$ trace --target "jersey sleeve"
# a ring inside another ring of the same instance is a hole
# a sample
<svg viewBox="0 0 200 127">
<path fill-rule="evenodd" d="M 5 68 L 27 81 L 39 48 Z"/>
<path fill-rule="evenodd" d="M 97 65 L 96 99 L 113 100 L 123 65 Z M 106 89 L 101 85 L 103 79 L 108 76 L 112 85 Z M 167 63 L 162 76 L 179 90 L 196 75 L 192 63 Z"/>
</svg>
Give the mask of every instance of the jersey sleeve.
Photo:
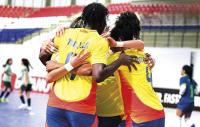
<svg viewBox="0 0 200 127">
<path fill-rule="evenodd" d="M 91 64 L 95 64 L 100 63 L 108 65 L 107 64 L 107 56 L 109 49 L 108 42 L 103 38 L 102 38 L 97 42 L 93 43 L 91 49 L 92 47 L 91 53 L 91 57 L 90 61 L 91 59 Z"/>
<path fill-rule="evenodd" d="M 182 95 L 185 93 L 186 89 L 186 80 L 183 76 L 180 80 L 180 85 L 179 94 Z"/>
<path fill-rule="evenodd" d="M 62 38 L 61 37 L 57 37 L 57 35 L 54 39 L 54 43 L 57 48 L 59 49 L 60 45 L 61 41 L 62 43 Z"/>
<path fill-rule="evenodd" d="M 180 77 L 180 86 L 186 84 L 186 80 L 183 76 L 181 79 Z"/>
</svg>

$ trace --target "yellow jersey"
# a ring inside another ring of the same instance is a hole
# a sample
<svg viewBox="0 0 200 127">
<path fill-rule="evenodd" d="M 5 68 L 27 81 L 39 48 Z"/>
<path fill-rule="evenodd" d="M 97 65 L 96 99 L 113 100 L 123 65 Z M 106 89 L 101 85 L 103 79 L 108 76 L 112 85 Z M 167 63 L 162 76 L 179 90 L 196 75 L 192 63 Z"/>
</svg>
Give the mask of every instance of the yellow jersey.
<svg viewBox="0 0 200 127">
<path fill-rule="evenodd" d="M 124 114 L 123 103 L 121 94 L 120 79 L 117 73 L 114 73 L 114 75 L 109 77 L 102 82 L 103 83 L 98 83 L 97 88 L 97 98 L 96 102 L 97 108 L 97 112 L 98 116 L 105 117 L 109 117 L 118 116 Z M 108 65 L 111 62 L 108 56 Z"/>
<path fill-rule="evenodd" d="M 95 86 L 93 81 L 92 80 L 92 76 L 85 76 L 75 75 L 70 73 L 55 82 L 52 91 L 53 91 L 52 96 L 57 97 L 57 100 L 59 100 L 59 104 L 58 105 L 58 101 L 52 101 L 50 97 L 49 106 L 54 106 L 65 109 L 75 111 L 86 113 L 90 113 L 94 114 L 96 111 L 96 86 Z M 107 55 L 109 47 L 107 42 L 105 38 L 101 37 L 95 30 L 91 30 L 83 28 L 77 28 L 75 29 L 69 29 L 65 30 L 65 32 L 63 36 L 57 37 L 54 38 L 54 42 L 55 44 L 58 48 L 58 55 L 57 59 L 59 63 L 68 63 L 73 55 L 78 53 L 83 49 L 91 53 L 91 55 L 88 59 L 87 61 L 92 64 L 102 63 L 103 64 L 107 64 Z M 53 54 L 52 58 L 54 57 L 55 60 L 55 57 Z"/>
<path fill-rule="evenodd" d="M 124 111 L 127 119 L 129 118 L 128 117 L 132 120 L 137 123 L 141 123 L 161 118 L 164 118 L 164 112 L 163 107 L 157 95 L 153 89 L 152 84 L 151 71 L 148 67 L 144 62 L 144 58 L 145 56 L 144 52 L 131 49 L 128 49 L 124 51 L 127 55 L 138 56 L 137 60 L 139 61 L 139 64 L 135 64 L 137 68 L 137 70 L 132 69 L 132 72 L 129 72 L 128 67 L 124 66 L 120 67 L 117 72 L 120 78 L 121 84 L 121 90 L 124 106 Z M 111 61 L 115 60 L 119 57 L 120 53 L 121 52 L 117 52 L 110 56 Z"/>
</svg>

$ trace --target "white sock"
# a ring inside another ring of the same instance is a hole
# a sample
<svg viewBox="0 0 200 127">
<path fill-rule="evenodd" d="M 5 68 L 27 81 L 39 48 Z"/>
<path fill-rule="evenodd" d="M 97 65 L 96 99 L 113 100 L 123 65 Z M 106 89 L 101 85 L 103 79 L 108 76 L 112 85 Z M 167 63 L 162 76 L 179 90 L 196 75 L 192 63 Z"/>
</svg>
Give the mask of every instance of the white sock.
<svg viewBox="0 0 200 127">
<path fill-rule="evenodd" d="M 177 119 L 178 122 L 179 120 L 178 124 L 179 123 L 177 127 L 182 127 L 182 118 L 178 116 Z"/>
</svg>

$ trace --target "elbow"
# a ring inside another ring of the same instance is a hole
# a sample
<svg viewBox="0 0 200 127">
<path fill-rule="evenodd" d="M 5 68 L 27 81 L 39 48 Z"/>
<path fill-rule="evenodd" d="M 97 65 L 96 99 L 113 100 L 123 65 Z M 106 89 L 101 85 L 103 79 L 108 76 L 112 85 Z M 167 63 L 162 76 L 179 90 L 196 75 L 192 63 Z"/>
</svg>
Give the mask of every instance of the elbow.
<svg viewBox="0 0 200 127">
<path fill-rule="evenodd" d="M 100 76 L 93 76 L 96 82 L 99 83 L 103 81 L 104 81 L 102 77 Z"/>
<path fill-rule="evenodd" d="M 48 83 L 52 83 L 53 81 L 53 79 L 51 77 L 47 76 L 46 77 L 46 82 Z"/>
<path fill-rule="evenodd" d="M 103 80 L 99 78 L 97 78 L 96 81 L 97 83 L 101 83 Z"/>
</svg>

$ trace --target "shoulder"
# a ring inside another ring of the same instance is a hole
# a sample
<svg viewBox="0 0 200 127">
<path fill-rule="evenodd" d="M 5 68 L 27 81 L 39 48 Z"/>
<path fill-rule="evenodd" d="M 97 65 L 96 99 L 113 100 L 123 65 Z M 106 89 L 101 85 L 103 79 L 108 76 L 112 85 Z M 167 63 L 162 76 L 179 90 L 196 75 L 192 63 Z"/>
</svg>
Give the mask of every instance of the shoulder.
<svg viewBox="0 0 200 127">
<path fill-rule="evenodd" d="M 188 78 L 187 76 L 184 76 L 180 78 L 180 82 L 182 83 L 183 82 L 187 82 Z"/>
<path fill-rule="evenodd" d="M 10 65 L 6 65 L 5 67 L 6 71 L 8 69 L 10 69 Z"/>
<path fill-rule="evenodd" d="M 100 48 L 101 47 L 106 47 L 104 48 L 109 47 L 107 40 L 107 39 L 104 38 L 99 35 L 95 34 L 93 36 L 89 41 L 90 46 L 92 47 L 96 47 Z"/>
</svg>

